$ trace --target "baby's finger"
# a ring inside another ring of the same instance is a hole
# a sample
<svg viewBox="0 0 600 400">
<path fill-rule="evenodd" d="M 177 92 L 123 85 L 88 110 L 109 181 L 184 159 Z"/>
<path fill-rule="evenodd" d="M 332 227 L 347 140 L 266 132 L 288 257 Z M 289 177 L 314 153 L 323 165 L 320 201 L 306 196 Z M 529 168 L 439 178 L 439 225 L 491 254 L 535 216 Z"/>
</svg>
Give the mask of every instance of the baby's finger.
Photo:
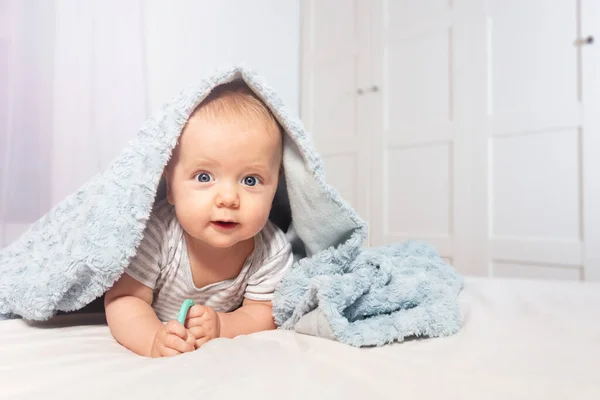
<svg viewBox="0 0 600 400">
<path fill-rule="evenodd" d="M 189 328 L 190 333 L 193 335 L 195 340 L 196 340 L 205 336 L 206 336 L 206 330 L 204 326 L 195 326 Z"/>
<path fill-rule="evenodd" d="M 172 334 L 177 336 L 182 339 L 185 339 L 187 334 L 186 331 L 185 327 L 179 322 L 175 320 L 168 321 L 165 327 L 165 332 L 168 334 Z"/>
<path fill-rule="evenodd" d="M 163 357 L 170 357 L 175 356 L 180 354 L 182 353 L 176 350 L 165 346 L 162 346 L 159 351 L 160 356 Z"/>
<path fill-rule="evenodd" d="M 201 316 L 202 317 L 196 317 L 190 318 L 186 320 L 186 327 L 189 328 L 196 326 L 202 326 L 206 318 Z"/>
<path fill-rule="evenodd" d="M 198 349 L 209 341 L 209 337 L 206 337 L 206 336 L 196 340 L 195 343 L 195 348 Z"/>
<path fill-rule="evenodd" d="M 192 346 L 193 347 L 195 347 L 195 341 L 196 339 L 194 335 L 188 330 L 187 329 L 187 333 L 186 342 Z"/>
<path fill-rule="evenodd" d="M 205 314 L 206 310 L 205 306 L 199 305 L 194 305 L 188 312 L 187 318 L 191 319 L 192 318 L 200 317 Z"/>
<path fill-rule="evenodd" d="M 178 351 L 182 353 L 192 351 L 194 350 L 194 345 L 192 345 L 181 338 L 175 335 L 169 335 L 165 341 L 165 345 L 170 348 Z"/>
</svg>

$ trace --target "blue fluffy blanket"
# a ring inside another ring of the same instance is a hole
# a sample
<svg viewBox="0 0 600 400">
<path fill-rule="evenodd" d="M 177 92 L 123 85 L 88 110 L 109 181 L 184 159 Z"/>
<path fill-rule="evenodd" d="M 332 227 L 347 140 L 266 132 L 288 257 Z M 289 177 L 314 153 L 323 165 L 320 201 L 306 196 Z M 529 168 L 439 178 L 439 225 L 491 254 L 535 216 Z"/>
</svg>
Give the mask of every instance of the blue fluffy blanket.
<svg viewBox="0 0 600 400">
<path fill-rule="evenodd" d="M 320 159 L 300 122 L 287 111 L 276 94 L 256 75 L 242 68 L 236 67 L 211 76 L 193 89 L 186 91 L 146 122 L 138 134 L 108 166 L 37 221 L 18 239 L 0 252 L 0 318 L 15 317 L 36 320 L 48 319 L 59 311 L 73 311 L 83 307 L 106 292 L 121 275 L 139 244 L 153 204 L 165 195 L 162 173 L 188 117 L 204 97 L 216 86 L 235 79 L 243 79 L 272 110 L 284 129 L 284 169 L 270 218 L 284 230 L 293 247 L 295 263 L 276 292 L 273 311 L 276 322 L 282 328 L 329 338 L 356 346 L 379 345 L 412 336 L 434 337 L 453 334 L 460 329 L 460 316 L 457 298 L 462 286 L 462 279 L 427 244 L 411 242 L 374 248 L 363 248 L 367 225 L 325 180 Z"/>
</svg>

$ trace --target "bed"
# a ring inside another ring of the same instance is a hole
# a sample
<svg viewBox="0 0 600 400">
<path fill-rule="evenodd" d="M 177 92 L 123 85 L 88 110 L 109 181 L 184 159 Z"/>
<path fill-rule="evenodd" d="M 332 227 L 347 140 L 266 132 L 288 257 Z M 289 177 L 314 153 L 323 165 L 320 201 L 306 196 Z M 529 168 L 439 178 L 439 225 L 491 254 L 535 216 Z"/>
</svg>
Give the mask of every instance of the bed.
<svg viewBox="0 0 600 400">
<path fill-rule="evenodd" d="M 173 358 L 147 359 L 134 355 L 116 343 L 111 336 L 102 313 L 63 314 L 45 322 L 0 321 L 0 395 L 1 399 L 83 398 L 106 399 L 110 397 L 136 399 L 320 399 L 600 399 L 600 283 L 468 278 L 460 299 L 464 325 L 460 333 L 451 337 L 434 339 L 417 339 L 377 348 L 355 348 L 328 340 L 286 331 L 271 331 L 230 339 L 213 340 L 198 351 Z"/>
</svg>

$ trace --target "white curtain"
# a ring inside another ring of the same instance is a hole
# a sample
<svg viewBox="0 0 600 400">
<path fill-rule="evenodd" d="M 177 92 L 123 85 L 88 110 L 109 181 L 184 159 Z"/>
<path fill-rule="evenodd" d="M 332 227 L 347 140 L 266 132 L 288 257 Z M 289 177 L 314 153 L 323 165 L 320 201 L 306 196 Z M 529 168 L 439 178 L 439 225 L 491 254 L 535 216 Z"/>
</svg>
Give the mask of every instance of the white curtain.
<svg viewBox="0 0 600 400">
<path fill-rule="evenodd" d="M 141 9 L 139 1 L 104 0 L 99 1 L 63 0 L 0 0 L 0 247 L 7 245 L 32 223 L 106 165 L 136 133 L 146 117 L 146 96 Z"/>
</svg>

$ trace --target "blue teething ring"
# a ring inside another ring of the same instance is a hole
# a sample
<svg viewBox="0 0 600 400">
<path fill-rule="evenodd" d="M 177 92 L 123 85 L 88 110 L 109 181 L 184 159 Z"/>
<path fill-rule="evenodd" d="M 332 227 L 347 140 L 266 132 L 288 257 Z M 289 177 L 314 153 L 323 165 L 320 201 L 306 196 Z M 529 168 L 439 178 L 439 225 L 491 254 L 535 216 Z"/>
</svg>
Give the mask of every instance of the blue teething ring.
<svg viewBox="0 0 600 400">
<path fill-rule="evenodd" d="M 186 299 L 182 304 L 181 308 L 180 309 L 178 317 L 178 321 L 183 325 L 185 324 L 186 317 L 189 310 L 194 304 L 194 301 L 190 299 Z"/>
</svg>

